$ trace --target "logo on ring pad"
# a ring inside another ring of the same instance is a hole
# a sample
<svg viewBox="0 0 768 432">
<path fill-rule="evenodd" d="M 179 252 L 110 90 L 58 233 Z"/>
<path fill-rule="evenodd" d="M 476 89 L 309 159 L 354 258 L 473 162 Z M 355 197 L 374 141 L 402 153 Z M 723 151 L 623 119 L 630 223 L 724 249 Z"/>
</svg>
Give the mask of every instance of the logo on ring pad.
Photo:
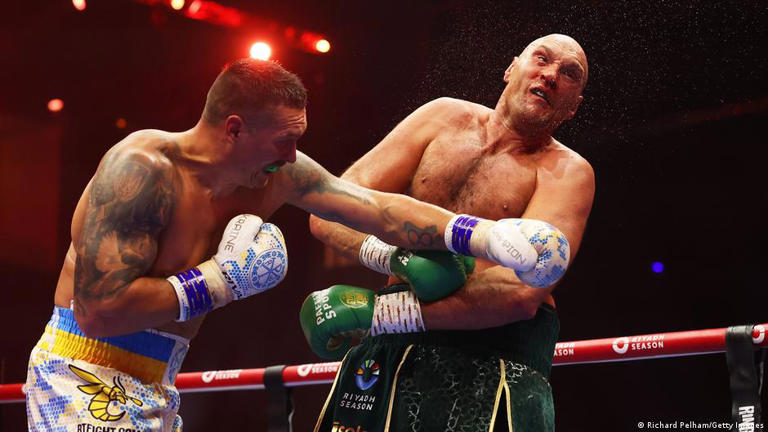
<svg viewBox="0 0 768 432">
<path fill-rule="evenodd" d="M 364 391 L 370 389 L 377 381 L 379 377 L 379 365 L 374 360 L 370 359 L 362 362 L 355 373 L 355 382 L 359 389 Z"/>
</svg>

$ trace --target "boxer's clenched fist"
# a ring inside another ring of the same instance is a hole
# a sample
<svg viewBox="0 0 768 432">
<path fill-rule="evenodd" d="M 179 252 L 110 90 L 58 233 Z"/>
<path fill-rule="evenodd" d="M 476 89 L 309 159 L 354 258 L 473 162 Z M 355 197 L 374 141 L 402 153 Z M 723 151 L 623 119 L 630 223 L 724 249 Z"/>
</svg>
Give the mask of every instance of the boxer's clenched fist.
<svg viewBox="0 0 768 432">
<path fill-rule="evenodd" d="M 453 252 L 480 257 L 515 270 L 522 282 L 534 287 L 549 287 L 558 281 L 567 268 L 570 255 L 569 244 L 564 234 L 553 226 L 545 222 L 533 219 L 503 219 L 495 222 L 468 215 L 458 215 L 450 221 L 445 231 L 445 244 Z"/>
<path fill-rule="evenodd" d="M 283 279 L 287 271 L 287 252 L 284 237 L 276 225 L 265 223 L 258 216 L 243 214 L 232 218 L 224 232 L 216 254 L 210 259 L 193 268 L 168 278 L 175 290 L 179 300 L 180 312 L 177 321 L 184 321 L 225 305 L 234 300 L 238 300 L 262 292 L 275 286 Z"/>
<path fill-rule="evenodd" d="M 354 339 L 361 339 L 369 333 L 372 321 L 374 304 L 374 291 L 347 285 L 335 285 L 324 290 L 313 292 L 307 297 L 302 305 L 300 313 L 300 323 L 305 336 L 312 350 L 322 358 L 331 359 L 341 359 L 351 346 Z"/>
</svg>

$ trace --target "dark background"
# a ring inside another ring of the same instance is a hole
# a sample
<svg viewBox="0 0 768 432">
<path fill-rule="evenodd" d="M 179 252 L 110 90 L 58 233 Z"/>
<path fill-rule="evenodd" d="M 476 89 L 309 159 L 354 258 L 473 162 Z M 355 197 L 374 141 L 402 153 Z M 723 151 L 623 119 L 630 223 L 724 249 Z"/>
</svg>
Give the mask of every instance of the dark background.
<svg viewBox="0 0 768 432">
<path fill-rule="evenodd" d="M 767 322 L 764 270 L 764 139 L 761 129 L 768 119 L 768 4 L 764 1 L 705 2 L 701 1 L 659 2 L 590 1 L 576 2 L 408 2 L 220 1 L 249 13 L 328 35 L 333 51 L 317 56 L 282 45 L 279 38 L 258 28 L 227 28 L 185 18 L 170 9 L 125 1 L 91 1 L 82 13 L 61 1 L 7 3 L 0 19 L 0 246 L 0 378 L 4 383 L 24 381 L 27 356 L 51 313 L 54 286 L 69 240 L 69 223 L 76 201 L 104 152 L 130 132 L 148 127 L 179 132 L 195 125 L 208 87 L 224 63 L 245 55 L 258 36 L 272 42 L 273 58 L 301 76 L 310 91 L 309 130 L 299 148 L 337 174 L 374 145 L 400 120 L 423 103 L 440 96 L 451 96 L 493 106 L 503 88 L 502 74 L 514 56 L 536 37 L 555 32 L 573 35 L 587 51 L 591 78 L 579 114 L 555 136 L 587 158 L 596 169 L 596 199 L 580 255 L 557 293 L 563 341 Z M 723 354 L 676 359 L 555 367 L 552 376 L 559 430 L 635 430 L 638 421 L 727 421 L 730 411 L 727 369 Z M 308 233 L 306 213 L 286 206 L 273 216 L 290 244 L 292 270 L 280 287 L 212 314 L 193 344 L 182 372 L 318 362 L 305 343 L 296 316 L 306 293 L 338 282 L 379 284 L 370 272 L 322 269 L 322 246 Z M 187 430 L 266 430 L 264 392 L 183 394 L 181 413 Z M 311 430 L 329 385 L 295 389 L 296 431 Z M 0 406 L 0 430 L 25 430 L 23 404 Z M 46 111 L 46 102 L 55 96 L 64 99 L 64 110 L 55 114 Z M 663 274 L 650 272 L 654 260 L 666 264 Z M 128 127 L 116 128 L 116 119 L 125 118 Z"/>
</svg>

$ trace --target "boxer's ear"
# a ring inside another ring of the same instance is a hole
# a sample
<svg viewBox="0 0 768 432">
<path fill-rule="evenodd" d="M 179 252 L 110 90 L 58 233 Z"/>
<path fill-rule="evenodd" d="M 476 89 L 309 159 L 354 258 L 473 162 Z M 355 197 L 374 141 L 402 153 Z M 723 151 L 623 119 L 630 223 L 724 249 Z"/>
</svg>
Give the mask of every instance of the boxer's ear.
<svg viewBox="0 0 768 432">
<path fill-rule="evenodd" d="M 516 55 L 509 67 L 505 70 L 504 75 L 503 81 L 507 83 L 509 82 L 509 76 L 512 70 L 517 63 L 518 62 L 518 58 Z"/>
<path fill-rule="evenodd" d="M 244 126 L 244 122 L 242 118 L 238 115 L 231 115 L 226 118 L 225 123 L 225 132 L 228 138 L 229 136 L 233 141 L 237 139 Z"/>
<path fill-rule="evenodd" d="M 568 113 L 566 120 L 568 120 L 572 119 L 575 115 L 579 106 L 583 100 L 583 96 L 580 95 L 576 101 L 569 110 Z"/>
</svg>

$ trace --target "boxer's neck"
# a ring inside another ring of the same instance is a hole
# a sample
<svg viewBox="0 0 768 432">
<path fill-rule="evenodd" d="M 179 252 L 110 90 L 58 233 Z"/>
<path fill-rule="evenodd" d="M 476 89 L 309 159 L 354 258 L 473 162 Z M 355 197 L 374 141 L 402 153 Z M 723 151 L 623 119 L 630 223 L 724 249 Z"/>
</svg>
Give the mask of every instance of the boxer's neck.
<svg viewBox="0 0 768 432">
<path fill-rule="evenodd" d="M 486 127 L 487 133 L 487 142 L 497 148 L 508 148 L 512 151 L 527 153 L 533 153 L 545 147 L 553 142 L 551 134 L 547 133 L 535 134 L 523 134 L 514 128 L 514 125 L 510 124 L 508 116 L 504 116 L 494 109 L 490 114 Z"/>
<path fill-rule="evenodd" d="M 178 140 L 184 164 L 189 171 L 209 192 L 212 198 L 220 197 L 231 193 L 240 185 L 239 178 L 243 176 L 235 169 L 233 144 L 227 140 L 223 133 L 216 127 L 200 120 L 193 128 L 179 134 Z"/>
</svg>

